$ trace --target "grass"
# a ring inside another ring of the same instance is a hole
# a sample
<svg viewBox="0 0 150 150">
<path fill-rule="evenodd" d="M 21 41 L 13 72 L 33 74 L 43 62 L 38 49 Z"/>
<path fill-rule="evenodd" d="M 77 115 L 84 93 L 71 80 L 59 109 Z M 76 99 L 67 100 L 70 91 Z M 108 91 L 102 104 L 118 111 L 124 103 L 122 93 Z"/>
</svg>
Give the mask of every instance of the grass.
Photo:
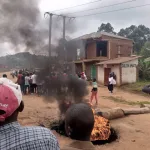
<svg viewBox="0 0 150 150">
<path fill-rule="evenodd" d="M 127 91 L 134 93 L 143 95 L 148 96 L 149 96 L 149 95 L 142 92 L 142 88 L 145 86 L 150 84 L 150 81 L 139 81 L 137 82 L 132 84 L 122 85 L 120 88 Z"/>
<path fill-rule="evenodd" d="M 104 99 L 108 99 L 113 101 L 119 103 L 130 105 L 134 106 L 135 105 L 140 105 L 141 106 L 145 104 L 150 104 L 150 102 L 149 101 L 145 101 L 139 102 L 140 101 L 135 102 L 129 101 L 126 100 L 121 97 L 105 96 L 103 96 Z"/>
</svg>

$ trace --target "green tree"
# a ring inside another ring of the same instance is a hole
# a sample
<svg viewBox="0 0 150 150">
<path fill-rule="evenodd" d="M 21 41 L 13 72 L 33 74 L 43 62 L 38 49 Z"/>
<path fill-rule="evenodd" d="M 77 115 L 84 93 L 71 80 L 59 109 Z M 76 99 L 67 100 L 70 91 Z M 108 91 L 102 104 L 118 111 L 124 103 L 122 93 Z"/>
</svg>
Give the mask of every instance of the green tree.
<svg viewBox="0 0 150 150">
<path fill-rule="evenodd" d="M 114 29 L 110 23 L 104 24 L 103 22 L 99 28 L 98 26 L 98 31 L 96 32 L 102 32 L 100 31 L 111 33 L 116 34 L 116 32 L 114 32 Z"/>
<path fill-rule="evenodd" d="M 139 77 L 142 79 L 146 80 L 150 80 L 150 62 L 145 62 L 142 60 L 140 60 L 139 63 Z"/>
<path fill-rule="evenodd" d="M 118 35 L 126 37 L 130 39 L 133 39 L 134 43 L 135 41 L 134 48 L 135 52 L 139 52 L 138 53 L 140 52 L 142 47 L 144 46 L 145 42 L 149 41 L 150 39 L 150 30 L 149 28 L 144 26 L 145 25 L 134 26 L 136 25 L 131 25 L 131 26 L 125 29 L 121 29 L 118 34 Z"/>
<path fill-rule="evenodd" d="M 146 42 L 142 48 L 140 54 L 144 59 L 147 58 L 150 58 L 150 42 Z M 147 59 L 147 60 L 148 60 L 148 59 Z M 150 61 L 150 60 L 149 60 L 149 61 Z"/>
</svg>

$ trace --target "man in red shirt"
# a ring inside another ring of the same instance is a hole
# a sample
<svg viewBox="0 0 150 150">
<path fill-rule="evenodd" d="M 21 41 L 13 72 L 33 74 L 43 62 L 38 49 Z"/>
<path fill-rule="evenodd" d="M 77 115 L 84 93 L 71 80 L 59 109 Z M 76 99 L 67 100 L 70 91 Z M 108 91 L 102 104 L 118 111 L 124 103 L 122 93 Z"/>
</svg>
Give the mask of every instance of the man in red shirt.
<svg viewBox="0 0 150 150">
<path fill-rule="evenodd" d="M 17 78 L 17 84 L 20 85 L 22 93 L 23 91 L 24 93 L 23 89 L 24 85 L 23 84 L 23 79 L 22 81 L 23 77 L 22 72 L 20 70 Z"/>
</svg>

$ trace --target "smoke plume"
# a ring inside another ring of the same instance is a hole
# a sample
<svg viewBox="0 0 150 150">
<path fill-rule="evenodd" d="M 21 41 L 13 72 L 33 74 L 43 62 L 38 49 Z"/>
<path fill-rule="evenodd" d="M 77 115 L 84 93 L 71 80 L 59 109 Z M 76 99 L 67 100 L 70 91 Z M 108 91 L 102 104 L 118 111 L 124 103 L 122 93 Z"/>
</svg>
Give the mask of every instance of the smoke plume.
<svg viewBox="0 0 150 150">
<path fill-rule="evenodd" d="M 42 19 L 41 16 L 38 6 L 38 4 L 37 0 L 12 0 L 14 1 L 6 0 L 1 0 L 0 3 L 0 36 L 1 34 L 0 41 L 1 43 L 5 42 L 11 44 L 15 49 L 20 48 L 20 47 L 26 51 L 34 51 L 38 50 L 43 47 L 46 43 L 46 41 L 48 38 L 47 33 L 48 33 L 46 28 L 42 28 L 40 25 Z"/>
<path fill-rule="evenodd" d="M 48 51 L 48 18 L 47 21 L 44 17 L 42 17 L 38 7 L 38 3 L 37 0 L 0 0 L 0 39 L 0 43 L 6 43 L 11 44 L 14 48 L 16 50 L 20 49 L 26 51 L 31 51 L 36 54 L 42 51 Z M 63 62 L 58 54 L 57 58 L 52 58 L 44 63 L 43 69 L 39 72 L 38 77 L 39 83 L 43 83 L 43 91 L 45 92 L 47 100 L 51 101 L 50 97 L 54 97 L 58 102 L 61 113 L 64 113 L 68 104 L 71 103 L 83 102 L 84 97 L 87 93 L 86 82 L 77 78 L 75 75 L 74 64 L 63 64 Z M 64 53 L 64 48 L 60 41 L 63 34 L 62 31 L 62 18 L 58 18 L 54 17 L 53 22 L 53 27 L 52 31 L 53 39 L 53 44 L 57 43 L 58 44 L 55 50 Z M 75 32 L 76 28 L 73 22 L 66 21 L 66 33 L 71 33 Z M 69 45 L 70 52 L 67 57 L 70 58 L 71 62 L 72 58 L 68 56 L 72 54 L 72 50 L 76 47 L 77 43 L 73 45 Z"/>
</svg>

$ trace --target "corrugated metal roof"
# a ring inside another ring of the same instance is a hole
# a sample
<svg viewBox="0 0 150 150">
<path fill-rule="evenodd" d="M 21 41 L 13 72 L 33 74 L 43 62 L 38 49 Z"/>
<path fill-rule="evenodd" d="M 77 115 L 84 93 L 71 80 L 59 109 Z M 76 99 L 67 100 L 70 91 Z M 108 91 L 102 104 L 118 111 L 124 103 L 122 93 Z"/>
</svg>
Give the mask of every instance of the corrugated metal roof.
<svg viewBox="0 0 150 150">
<path fill-rule="evenodd" d="M 130 39 L 120 36 L 113 34 L 105 32 L 95 32 L 81 36 L 75 39 L 80 39 L 85 40 L 93 38 L 99 38 L 103 36 L 101 35 L 103 35 L 116 38 L 121 39 L 130 40 L 132 39 Z M 132 41 L 133 41 L 134 40 L 132 40 Z"/>
<path fill-rule="evenodd" d="M 113 64 L 119 64 L 133 60 L 140 58 L 142 56 L 135 56 L 133 57 L 121 57 L 113 59 L 106 61 L 98 63 L 97 64 L 97 65 L 101 65 L 106 64 L 106 65 Z"/>
</svg>

